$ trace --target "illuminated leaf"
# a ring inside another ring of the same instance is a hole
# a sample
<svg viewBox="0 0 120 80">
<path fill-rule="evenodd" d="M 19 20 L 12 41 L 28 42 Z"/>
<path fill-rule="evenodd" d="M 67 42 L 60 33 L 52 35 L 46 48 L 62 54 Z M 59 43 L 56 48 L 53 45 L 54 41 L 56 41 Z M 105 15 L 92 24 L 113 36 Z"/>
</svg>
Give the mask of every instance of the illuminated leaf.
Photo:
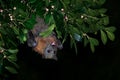
<svg viewBox="0 0 120 80">
<path fill-rule="evenodd" d="M 6 66 L 5 69 L 7 69 L 10 73 L 14 74 L 18 73 L 16 69 L 12 67 L 8 66 Z"/>
<path fill-rule="evenodd" d="M 98 11 L 103 14 L 104 13 L 106 13 L 107 9 L 103 8 L 101 9 L 98 10 Z"/>
<path fill-rule="evenodd" d="M 105 29 L 105 30 L 111 32 L 113 32 L 117 29 L 114 27 L 108 27 L 106 28 Z"/>
<path fill-rule="evenodd" d="M 95 45 L 96 46 L 100 45 L 99 44 L 98 40 L 94 38 L 90 37 L 89 39 L 91 43 Z"/>
<path fill-rule="evenodd" d="M 104 17 L 103 20 L 104 25 L 108 25 L 109 23 L 109 17 Z"/>
<path fill-rule="evenodd" d="M 72 35 L 70 35 L 71 39 L 70 38 L 70 43 L 71 49 L 74 45 L 75 51 L 77 54 L 77 46 L 75 40 Z"/>
<path fill-rule="evenodd" d="M 106 33 L 102 30 L 100 30 L 101 34 L 101 39 L 104 45 L 105 44 L 107 43 L 107 38 Z"/>
<path fill-rule="evenodd" d="M 112 41 L 115 39 L 115 34 L 114 36 L 113 32 L 106 31 L 107 33 L 108 38 Z"/>
<path fill-rule="evenodd" d="M 94 38 L 90 37 L 89 39 L 91 51 L 94 52 L 95 50 L 95 46 L 98 46 L 99 44 L 98 40 Z"/>
<path fill-rule="evenodd" d="M 19 29 L 16 27 L 12 27 L 15 33 L 15 34 L 19 35 Z"/>
<path fill-rule="evenodd" d="M 82 38 L 79 34 L 75 33 L 74 34 L 74 39 L 77 41 L 81 41 L 82 39 Z"/>
<path fill-rule="evenodd" d="M 90 48 L 93 53 L 95 50 L 95 48 L 94 43 L 93 45 L 91 41 L 90 44 Z"/>
<path fill-rule="evenodd" d="M 54 20 L 53 15 L 49 14 L 48 13 L 45 17 L 45 22 L 49 25 L 54 24 Z"/>
<path fill-rule="evenodd" d="M 40 36 L 45 37 L 49 36 L 53 31 L 55 27 L 55 24 L 53 24 L 49 27 L 48 28 L 48 29 L 43 32 L 39 34 Z"/>
<path fill-rule="evenodd" d="M 18 51 L 18 49 L 13 49 L 15 50 L 11 49 L 6 50 L 10 53 L 17 53 Z"/>
<path fill-rule="evenodd" d="M 36 2 L 36 0 L 30 0 L 30 3 L 32 3 Z"/>
<path fill-rule="evenodd" d="M 7 57 L 9 60 L 13 61 L 17 61 L 17 59 L 16 55 L 11 55 Z"/>
</svg>

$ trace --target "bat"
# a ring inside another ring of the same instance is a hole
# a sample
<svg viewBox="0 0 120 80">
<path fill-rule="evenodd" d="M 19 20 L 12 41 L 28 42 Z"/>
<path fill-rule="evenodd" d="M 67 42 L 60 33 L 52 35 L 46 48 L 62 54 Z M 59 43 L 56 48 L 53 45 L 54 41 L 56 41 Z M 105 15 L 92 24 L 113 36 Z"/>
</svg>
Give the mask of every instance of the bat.
<svg viewBox="0 0 120 80">
<path fill-rule="evenodd" d="M 33 48 L 33 50 L 43 56 L 42 57 L 42 58 L 47 59 L 52 59 L 57 60 L 57 51 L 58 49 L 62 49 L 63 47 L 63 46 L 59 39 L 57 39 L 56 35 L 53 31 L 49 36 L 45 37 L 42 37 L 39 35 L 40 33 L 45 31 L 48 27 L 49 26 L 45 24 L 44 20 L 38 17 L 37 16 L 36 21 L 38 23 L 35 24 L 32 30 L 28 31 L 27 36 L 27 42 L 28 46 Z"/>
</svg>

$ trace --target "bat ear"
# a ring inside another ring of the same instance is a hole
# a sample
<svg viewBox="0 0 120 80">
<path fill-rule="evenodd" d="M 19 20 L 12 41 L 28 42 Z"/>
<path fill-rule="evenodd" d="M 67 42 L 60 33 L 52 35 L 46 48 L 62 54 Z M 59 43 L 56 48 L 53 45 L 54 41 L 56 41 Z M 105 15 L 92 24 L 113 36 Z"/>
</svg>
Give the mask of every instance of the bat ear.
<svg viewBox="0 0 120 80">
<path fill-rule="evenodd" d="M 57 40 L 57 45 L 58 49 L 63 49 L 63 46 L 60 40 Z"/>
<path fill-rule="evenodd" d="M 35 38 L 32 32 L 33 31 L 29 31 L 27 35 L 27 43 L 29 47 L 35 47 L 37 45 L 37 41 L 36 43 Z"/>
<path fill-rule="evenodd" d="M 56 33 L 54 32 L 53 31 L 52 36 L 56 39 L 57 47 L 58 49 L 62 49 L 63 47 L 63 46 L 60 40 L 56 37 Z"/>
</svg>

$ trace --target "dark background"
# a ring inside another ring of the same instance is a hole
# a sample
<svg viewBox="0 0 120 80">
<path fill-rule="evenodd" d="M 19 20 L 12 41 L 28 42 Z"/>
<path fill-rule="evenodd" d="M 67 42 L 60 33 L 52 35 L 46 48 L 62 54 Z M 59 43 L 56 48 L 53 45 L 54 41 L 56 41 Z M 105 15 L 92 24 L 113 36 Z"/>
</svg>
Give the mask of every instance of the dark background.
<svg viewBox="0 0 120 80">
<path fill-rule="evenodd" d="M 110 25 L 112 25 L 116 26 L 117 29 L 115 33 L 116 38 L 115 41 L 111 42 L 112 41 L 108 41 L 107 45 L 102 45 L 104 44 L 100 43 L 100 46 L 96 47 L 96 49 L 95 53 L 91 53 L 89 47 L 85 47 L 85 49 L 81 43 L 78 43 L 78 54 L 76 55 L 75 51 L 69 47 L 69 38 L 68 40 L 64 45 L 64 49 L 60 51 L 57 52 L 59 52 L 58 59 L 59 57 L 58 61 L 50 60 L 45 60 L 41 59 L 41 56 L 35 53 L 30 49 L 32 48 L 28 48 L 26 44 L 20 46 L 20 51 L 18 55 L 18 64 L 20 65 L 19 74 L 11 77 L 12 80 L 49 80 L 47 79 L 54 80 L 95 80 L 120 80 L 120 4 L 119 0 L 107 0 L 103 7 L 107 8 L 108 9 L 107 14 L 110 18 Z"/>
</svg>

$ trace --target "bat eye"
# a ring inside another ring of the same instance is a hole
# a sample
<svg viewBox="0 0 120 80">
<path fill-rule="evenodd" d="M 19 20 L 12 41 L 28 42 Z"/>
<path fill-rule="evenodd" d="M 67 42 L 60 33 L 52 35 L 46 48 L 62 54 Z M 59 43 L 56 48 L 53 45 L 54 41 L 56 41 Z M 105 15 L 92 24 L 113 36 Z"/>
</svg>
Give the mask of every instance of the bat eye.
<svg viewBox="0 0 120 80">
<path fill-rule="evenodd" d="M 51 52 L 53 51 L 51 50 L 47 50 L 47 53 L 52 53 L 56 54 L 56 51 Z"/>
<path fill-rule="evenodd" d="M 47 50 L 48 53 L 52 52 L 50 51 L 52 50 Z"/>
</svg>

